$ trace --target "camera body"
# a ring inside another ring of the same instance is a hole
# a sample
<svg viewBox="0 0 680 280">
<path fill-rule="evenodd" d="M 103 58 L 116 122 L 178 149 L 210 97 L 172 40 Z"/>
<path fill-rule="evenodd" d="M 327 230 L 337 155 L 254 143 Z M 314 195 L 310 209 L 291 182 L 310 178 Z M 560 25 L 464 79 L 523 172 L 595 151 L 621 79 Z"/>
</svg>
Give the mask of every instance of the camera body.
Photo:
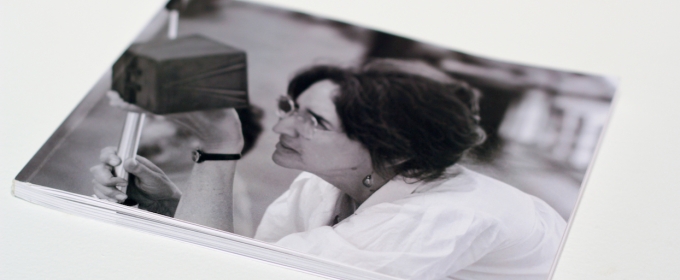
<svg viewBox="0 0 680 280">
<path fill-rule="evenodd" d="M 134 44 L 116 61 L 113 67 L 112 89 L 118 92 L 123 100 L 155 114 L 165 114 L 224 108 L 240 108 L 248 106 L 247 67 L 246 52 L 199 35 L 191 35 L 172 40 Z"/>
</svg>

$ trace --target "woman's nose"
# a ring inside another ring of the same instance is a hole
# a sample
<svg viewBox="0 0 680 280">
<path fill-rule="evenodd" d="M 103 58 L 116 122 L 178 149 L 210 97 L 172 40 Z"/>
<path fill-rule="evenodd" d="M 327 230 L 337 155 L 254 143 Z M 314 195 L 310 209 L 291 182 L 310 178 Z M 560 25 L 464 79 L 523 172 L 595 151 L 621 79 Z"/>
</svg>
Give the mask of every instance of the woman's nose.
<svg viewBox="0 0 680 280">
<path fill-rule="evenodd" d="M 295 118 L 290 116 L 288 117 L 280 118 L 276 124 L 273 128 L 273 131 L 279 134 L 283 134 L 294 137 L 297 137 L 298 135 L 295 124 Z"/>
</svg>

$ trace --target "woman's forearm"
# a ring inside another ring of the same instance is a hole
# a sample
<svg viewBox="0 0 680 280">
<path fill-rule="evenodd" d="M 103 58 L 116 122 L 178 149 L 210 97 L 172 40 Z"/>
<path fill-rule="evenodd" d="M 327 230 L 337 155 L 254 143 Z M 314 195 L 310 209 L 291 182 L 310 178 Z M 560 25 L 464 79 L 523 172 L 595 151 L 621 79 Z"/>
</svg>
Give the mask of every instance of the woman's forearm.
<svg viewBox="0 0 680 280">
<path fill-rule="evenodd" d="M 232 211 L 233 197 L 233 184 L 236 165 L 236 161 L 208 161 L 195 163 L 189 181 L 189 187 L 183 192 L 176 211 L 175 218 L 218 229 L 233 232 L 233 215 Z M 199 139 L 201 150 L 206 153 L 221 154 L 238 154 L 242 151 L 244 143 L 241 127 L 237 112 L 233 108 L 225 110 L 212 110 L 193 113 L 169 115 L 177 122 L 190 129 L 195 136 Z"/>
<path fill-rule="evenodd" d="M 193 170 L 189 180 L 190 187 L 183 193 L 175 214 L 175 218 L 206 226 L 231 232 L 233 232 L 233 215 L 232 211 L 233 195 L 233 185 L 236 163 L 236 161 L 207 161 L 200 163 L 194 164 Z"/>
</svg>

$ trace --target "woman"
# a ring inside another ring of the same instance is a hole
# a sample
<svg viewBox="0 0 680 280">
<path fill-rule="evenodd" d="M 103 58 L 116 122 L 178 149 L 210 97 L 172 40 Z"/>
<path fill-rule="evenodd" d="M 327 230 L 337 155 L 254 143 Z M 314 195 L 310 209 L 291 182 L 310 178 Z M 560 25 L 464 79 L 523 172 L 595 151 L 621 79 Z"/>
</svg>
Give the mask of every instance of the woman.
<svg viewBox="0 0 680 280">
<path fill-rule="evenodd" d="M 403 278 L 416 279 L 546 279 L 565 227 L 565 221 L 544 202 L 503 183 L 471 171 L 456 164 L 466 151 L 482 142 L 485 134 L 479 127 L 477 90 L 421 63 L 381 59 L 357 71 L 327 66 L 314 67 L 299 74 L 289 83 L 288 96 L 279 99 L 281 118 L 273 130 L 281 135 L 272 158 L 278 165 L 303 171 L 287 191 L 268 207 L 254 238 L 288 248 Z M 231 188 L 236 161 L 203 162 L 194 165 L 191 187 L 182 195 L 160 170 L 141 157 L 137 164 L 127 160 L 125 167 L 139 178 L 138 186 L 146 199 L 172 206 L 178 204 L 174 217 L 226 230 L 231 230 L 231 219 L 224 209 L 231 209 Z M 205 152 L 234 154 L 242 147 L 238 119 L 232 111 L 227 111 L 218 124 L 198 115 L 177 117 L 178 121 L 191 126 L 203 141 Z M 102 152 L 103 165 L 93 169 L 96 179 L 95 190 L 98 196 L 119 200 L 126 197 L 111 187 L 115 180 L 108 175 L 108 165 L 121 164 L 111 149 Z"/>
</svg>

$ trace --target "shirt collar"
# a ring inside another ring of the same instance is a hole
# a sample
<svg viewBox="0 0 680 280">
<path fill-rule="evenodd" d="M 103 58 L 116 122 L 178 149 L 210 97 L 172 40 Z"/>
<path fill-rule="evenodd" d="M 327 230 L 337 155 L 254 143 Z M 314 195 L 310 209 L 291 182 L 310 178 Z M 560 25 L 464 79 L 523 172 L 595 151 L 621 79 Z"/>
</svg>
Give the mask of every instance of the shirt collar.
<svg viewBox="0 0 680 280">
<path fill-rule="evenodd" d="M 358 214 L 367 208 L 382 203 L 395 201 L 417 192 L 424 192 L 442 184 L 446 180 L 442 179 L 427 183 L 413 179 L 406 178 L 399 176 L 397 176 L 385 184 L 356 209 L 355 214 Z M 465 170 L 462 166 L 456 164 L 448 168 L 446 172 L 449 176 L 456 176 Z"/>
<path fill-rule="evenodd" d="M 355 212 L 355 214 L 359 214 L 365 209 L 378 204 L 397 200 L 407 196 L 415 192 L 418 187 L 422 185 L 421 183 L 409 183 L 405 181 L 403 177 L 398 177 L 391 180 L 384 185 L 373 194 L 363 203 L 359 206 Z"/>
</svg>

